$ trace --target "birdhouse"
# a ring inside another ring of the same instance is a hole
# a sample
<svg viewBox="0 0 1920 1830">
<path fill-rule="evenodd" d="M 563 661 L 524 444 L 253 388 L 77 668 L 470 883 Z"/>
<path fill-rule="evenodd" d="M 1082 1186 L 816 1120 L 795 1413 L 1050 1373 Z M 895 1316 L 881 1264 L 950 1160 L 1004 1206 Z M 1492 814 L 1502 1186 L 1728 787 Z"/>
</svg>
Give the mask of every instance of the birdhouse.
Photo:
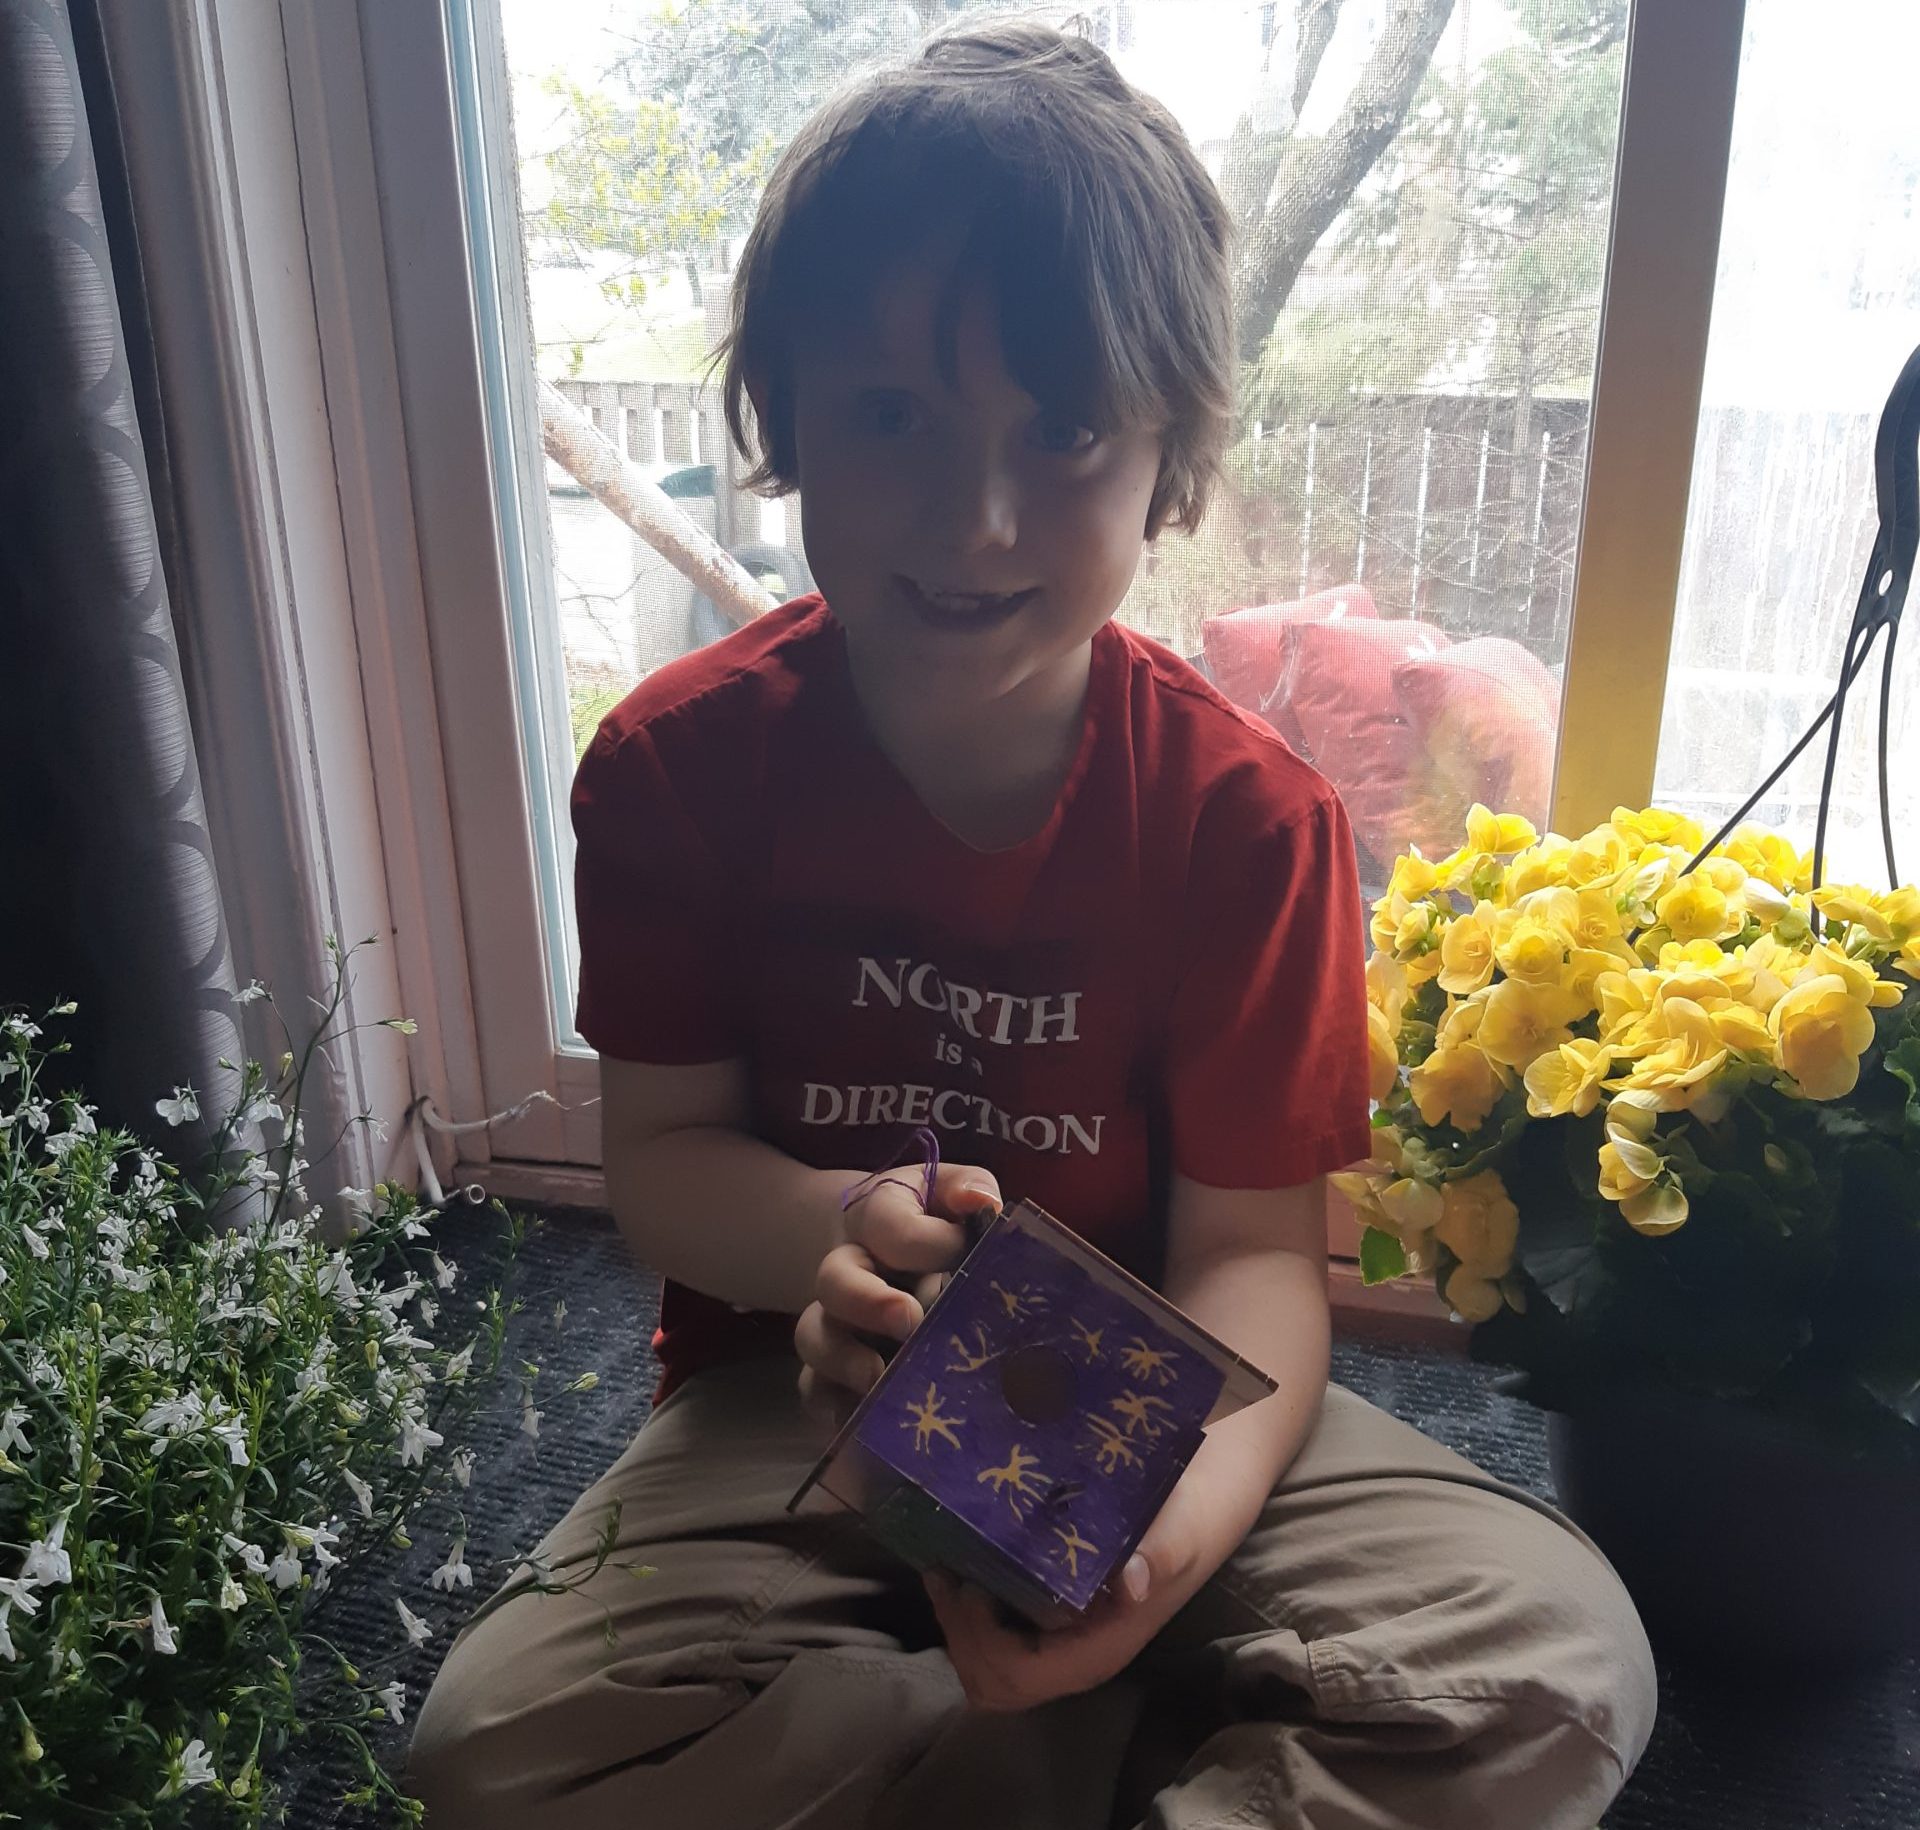
<svg viewBox="0 0 1920 1830">
<path fill-rule="evenodd" d="M 1081 1613 L 1130 1555 L 1213 1422 L 1274 1391 L 1274 1382 L 1038 1206 L 1026 1201 L 995 1219 L 792 1500 L 790 1511 L 820 1495 L 860 1513 L 871 1531 L 915 1567 L 941 1568 L 990 1592 L 1035 1622 Z"/>
</svg>

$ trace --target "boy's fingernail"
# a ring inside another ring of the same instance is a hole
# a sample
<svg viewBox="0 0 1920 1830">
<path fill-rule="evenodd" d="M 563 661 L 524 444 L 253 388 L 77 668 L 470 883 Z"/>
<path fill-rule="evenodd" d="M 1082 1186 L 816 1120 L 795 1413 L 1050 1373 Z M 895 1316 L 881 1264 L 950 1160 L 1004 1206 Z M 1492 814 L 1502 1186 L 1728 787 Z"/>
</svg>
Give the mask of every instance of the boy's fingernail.
<svg viewBox="0 0 1920 1830">
<path fill-rule="evenodd" d="M 1144 1557 L 1136 1554 L 1128 1562 L 1123 1573 L 1122 1584 L 1129 1599 L 1135 1603 L 1143 1602 L 1149 1591 L 1151 1578 L 1149 1565 Z"/>
</svg>

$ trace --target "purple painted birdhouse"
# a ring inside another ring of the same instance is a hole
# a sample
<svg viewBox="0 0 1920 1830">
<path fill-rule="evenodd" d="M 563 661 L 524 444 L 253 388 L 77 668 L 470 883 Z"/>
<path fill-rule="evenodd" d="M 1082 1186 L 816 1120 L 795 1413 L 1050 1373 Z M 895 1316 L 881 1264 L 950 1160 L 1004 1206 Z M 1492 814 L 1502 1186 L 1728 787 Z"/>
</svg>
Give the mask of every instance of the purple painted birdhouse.
<svg viewBox="0 0 1920 1830">
<path fill-rule="evenodd" d="M 917 1568 L 940 1567 L 989 1591 L 1036 1621 L 1084 1610 L 1133 1550 L 1213 1422 L 1272 1392 L 1275 1383 L 1030 1201 L 995 1219 L 792 1501 L 797 1508 L 816 1487 L 860 1513 L 877 1536 Z"/>
</svg>

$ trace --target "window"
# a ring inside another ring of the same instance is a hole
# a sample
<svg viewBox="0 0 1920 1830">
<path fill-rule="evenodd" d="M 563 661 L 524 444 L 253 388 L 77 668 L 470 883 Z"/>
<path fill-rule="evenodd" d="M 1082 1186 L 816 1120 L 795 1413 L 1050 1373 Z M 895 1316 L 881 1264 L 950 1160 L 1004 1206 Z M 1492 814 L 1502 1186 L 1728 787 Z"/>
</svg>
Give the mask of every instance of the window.
<svg viewBox="0 0 1920 1830">
<path fill-rule="evenodd" d="M 1743 0 L 1630 6 L 1618 0 L 1367 0 L 1251 7 L 1234 0 L 1055 0 L 1175 109 L 1236 196 L 1298 193 L 1288 147 L 1328 170 L 1270 293 L 1274 333 L 1251 364 L 1226 501 L 1199 542 L 1162 542 L 1123 613 L 1274 718 L 1318 719 L 1317 761 L 1355 798 L 1355 770 L 1374 770 L 1365 841 L 1375 882 L 1389 853 L 1475 798 L 1528 808 L 1571 832 L 1653 792 L 1742 39 Z M 751 577 L 702 589 L 632 526 L 673 530 L 691 571 L 731 552 L 775 594 L 805 585 L 794 507 L 739 496 L 698 362 L 760 173 L 821 87 L 994 0 L 678 0 L 537 15 L 526 0 L 442 0 L 442 9 L 364 9 L 360 71 L 379 208 L 414 538 L 392 575 L 417 564 L 429 654 L 403 668 L 403 703 L 433 703 L 452 863 L 462 957 L 486 1109 L 559 1095 L 491 1134 L 495 1186 L 589 1192 L 553 1166 L 597 1163 L 595 1061 L 573 1033 L 567 790 L 580 733 L 611 694 L 716 629 L 760 590 Z M 656 37 L 666 22 L 756 47 L 742 72 Z M 1385 105 L 1394 133 L 1342 163 L 1342 135 Z M 615 183 L 611 155 L 679 188 Z M 642 202 L 654 240 L 636 247 L 621 198 Z M 1846 43 L 1862 43 L 1886 8 L 1847 15 Z M 1367 714 L 1376 744 L 1324 744 Z M 1808 643 L 1803 670 L 1831 679 L 1837 660 Z M 699 145 L 698 171 L 654 154 Z"/>
<path fill-rule="evenodd" d="M 1343 790 L 1374 887 L 1405 843 L 1450 850 L 1475 799 L 1547 818 L 1571 610 L 1628 23 L 1628 0 L 1491 0 L 1300 9 L 1218 0 L 1114 0 L 1052 9 L 1103 43 L 1129 77 L 1174 110 L 1244 224 L 1238 272 L 1244 406 L 1223 486 L 1201 534 L 1160 539 L 1120 615 L 1208 671 L 1227 696 L 1268 718 Z M 471 137 L 486 165 L 494 270 L 480 280 L 501 301 L 494 355 L 503 399 L 535 375 L 545 456 L 530 437 L 500 441 L 498 489 L 518 525 L 517 644 L 531 677 L 521 694 L 559 1014 L 573 1002 L 564 784 L 597 719 L 647 671 L 732 627 L 728 607 L 661 552 L 646 516 L 618 513 L 580 481 L 579 444 L 626 459 L 654 512 L 663 501 L 780 598 L 810 588 L 795 505 L 745 495 L 706 364 L 723 321 L 729 271 L 771 161 L 815 104 L 854 73 L 908 56 L 927 28 L 1033 8 L 1000 0 L 850 0 L 836 9 L 729 0 L 558 14 L 532 0 L 474 0 L 473 41 L 483 62 L 495 23 L 512 115 L 470 85 Z M 1381 116 L 1401 123 L 1383 147 L 1359 126 Z"/>
<path fill-rule="evenodd" d="M 1657 796 L 1717 828 L 1780 761 L 1830 696 L 1877 523 L 1872 472 L 1876 427 L 1891 383 L 1920 337 L 1920 156 L 1902 73 L 1920 61 L 1920 17 L 1899 4 L 1860 5 L 1848 14 L 1852 29 L 1790 0 L 1748 0 L 1722 237 L 1658 761 Z M 1884 881 L 1875 758 L 1880 674 L 1877 660 L 1851 690 L 1835 791 L 1827 873 L 1830 881 Z M 1920 832 L 1920 678 L 1910 647 L 1892 682 L 1889 773 L 1894 837 Z M 1824 732 L 1755 815 L 1811 839 L 1826 749 Z M 1901 867 L 1911 876 L 1917 862 L 1911 838 Z"/>
</svg>

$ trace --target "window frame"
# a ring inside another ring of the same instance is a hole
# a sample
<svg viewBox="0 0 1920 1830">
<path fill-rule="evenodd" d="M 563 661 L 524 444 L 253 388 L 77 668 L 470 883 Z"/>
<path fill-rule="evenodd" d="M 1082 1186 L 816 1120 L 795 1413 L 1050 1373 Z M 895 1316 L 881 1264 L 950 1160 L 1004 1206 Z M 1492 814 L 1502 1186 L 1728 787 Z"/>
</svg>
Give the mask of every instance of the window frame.
<svg viewBox="0 0 1920 1830">
<path fill-rule="evenodd" d="M 360 61 L 382 233 L 331 249 L 347 290 L 378 285 L 388 302 L 395 355 L 395 410 L 404 430 L 425 639 L 419 654 L 395 654 L 403 702 L 436 708 L 447 828 L 464 949 L 479 1089 L 490 1111 L 543 1092 L 555 1098 L 462 1150 L 463 1168 L 503 1194 L 581 1199 L 598 1189 L 597 1061 L 564 1039 L 571 1029 L 546 936 L 555 915 L 541 891 L 534 800 L 545 797 L 564 819 L 564 785 L 531 777 L 515 719 L 550 719 L 557 671 L 540 663 L 558 633 L 525 626 L 524 565 L 544 557 L 545 522 L 522 497 L 530 477 L 499 490 L 502 428 L 526 450 L 540 448 L 529 389 L 490 390 L 485 355 L 501 314 L 527 310 L 519 288 L 500 287 L 492 321 L 474 277 L 465 197 L 482 149 L 463 136 L 454 82 L 499 88 L 505 71 L 492 0 L 444 0 L 405 8 L 359 0 Z M 1584 830 L 1621 801 L 1645 802 L 1654 779 L 1716 265 L 1744 19 L 1744 0 L 1692 0 L 1684 7 L 1636 0 L 1632 9 L 1553 806 L 1557 830 Z M 484 233 L 510 233 L 513 198 L 494 190 L 480 215 Z"/>
</svg>

